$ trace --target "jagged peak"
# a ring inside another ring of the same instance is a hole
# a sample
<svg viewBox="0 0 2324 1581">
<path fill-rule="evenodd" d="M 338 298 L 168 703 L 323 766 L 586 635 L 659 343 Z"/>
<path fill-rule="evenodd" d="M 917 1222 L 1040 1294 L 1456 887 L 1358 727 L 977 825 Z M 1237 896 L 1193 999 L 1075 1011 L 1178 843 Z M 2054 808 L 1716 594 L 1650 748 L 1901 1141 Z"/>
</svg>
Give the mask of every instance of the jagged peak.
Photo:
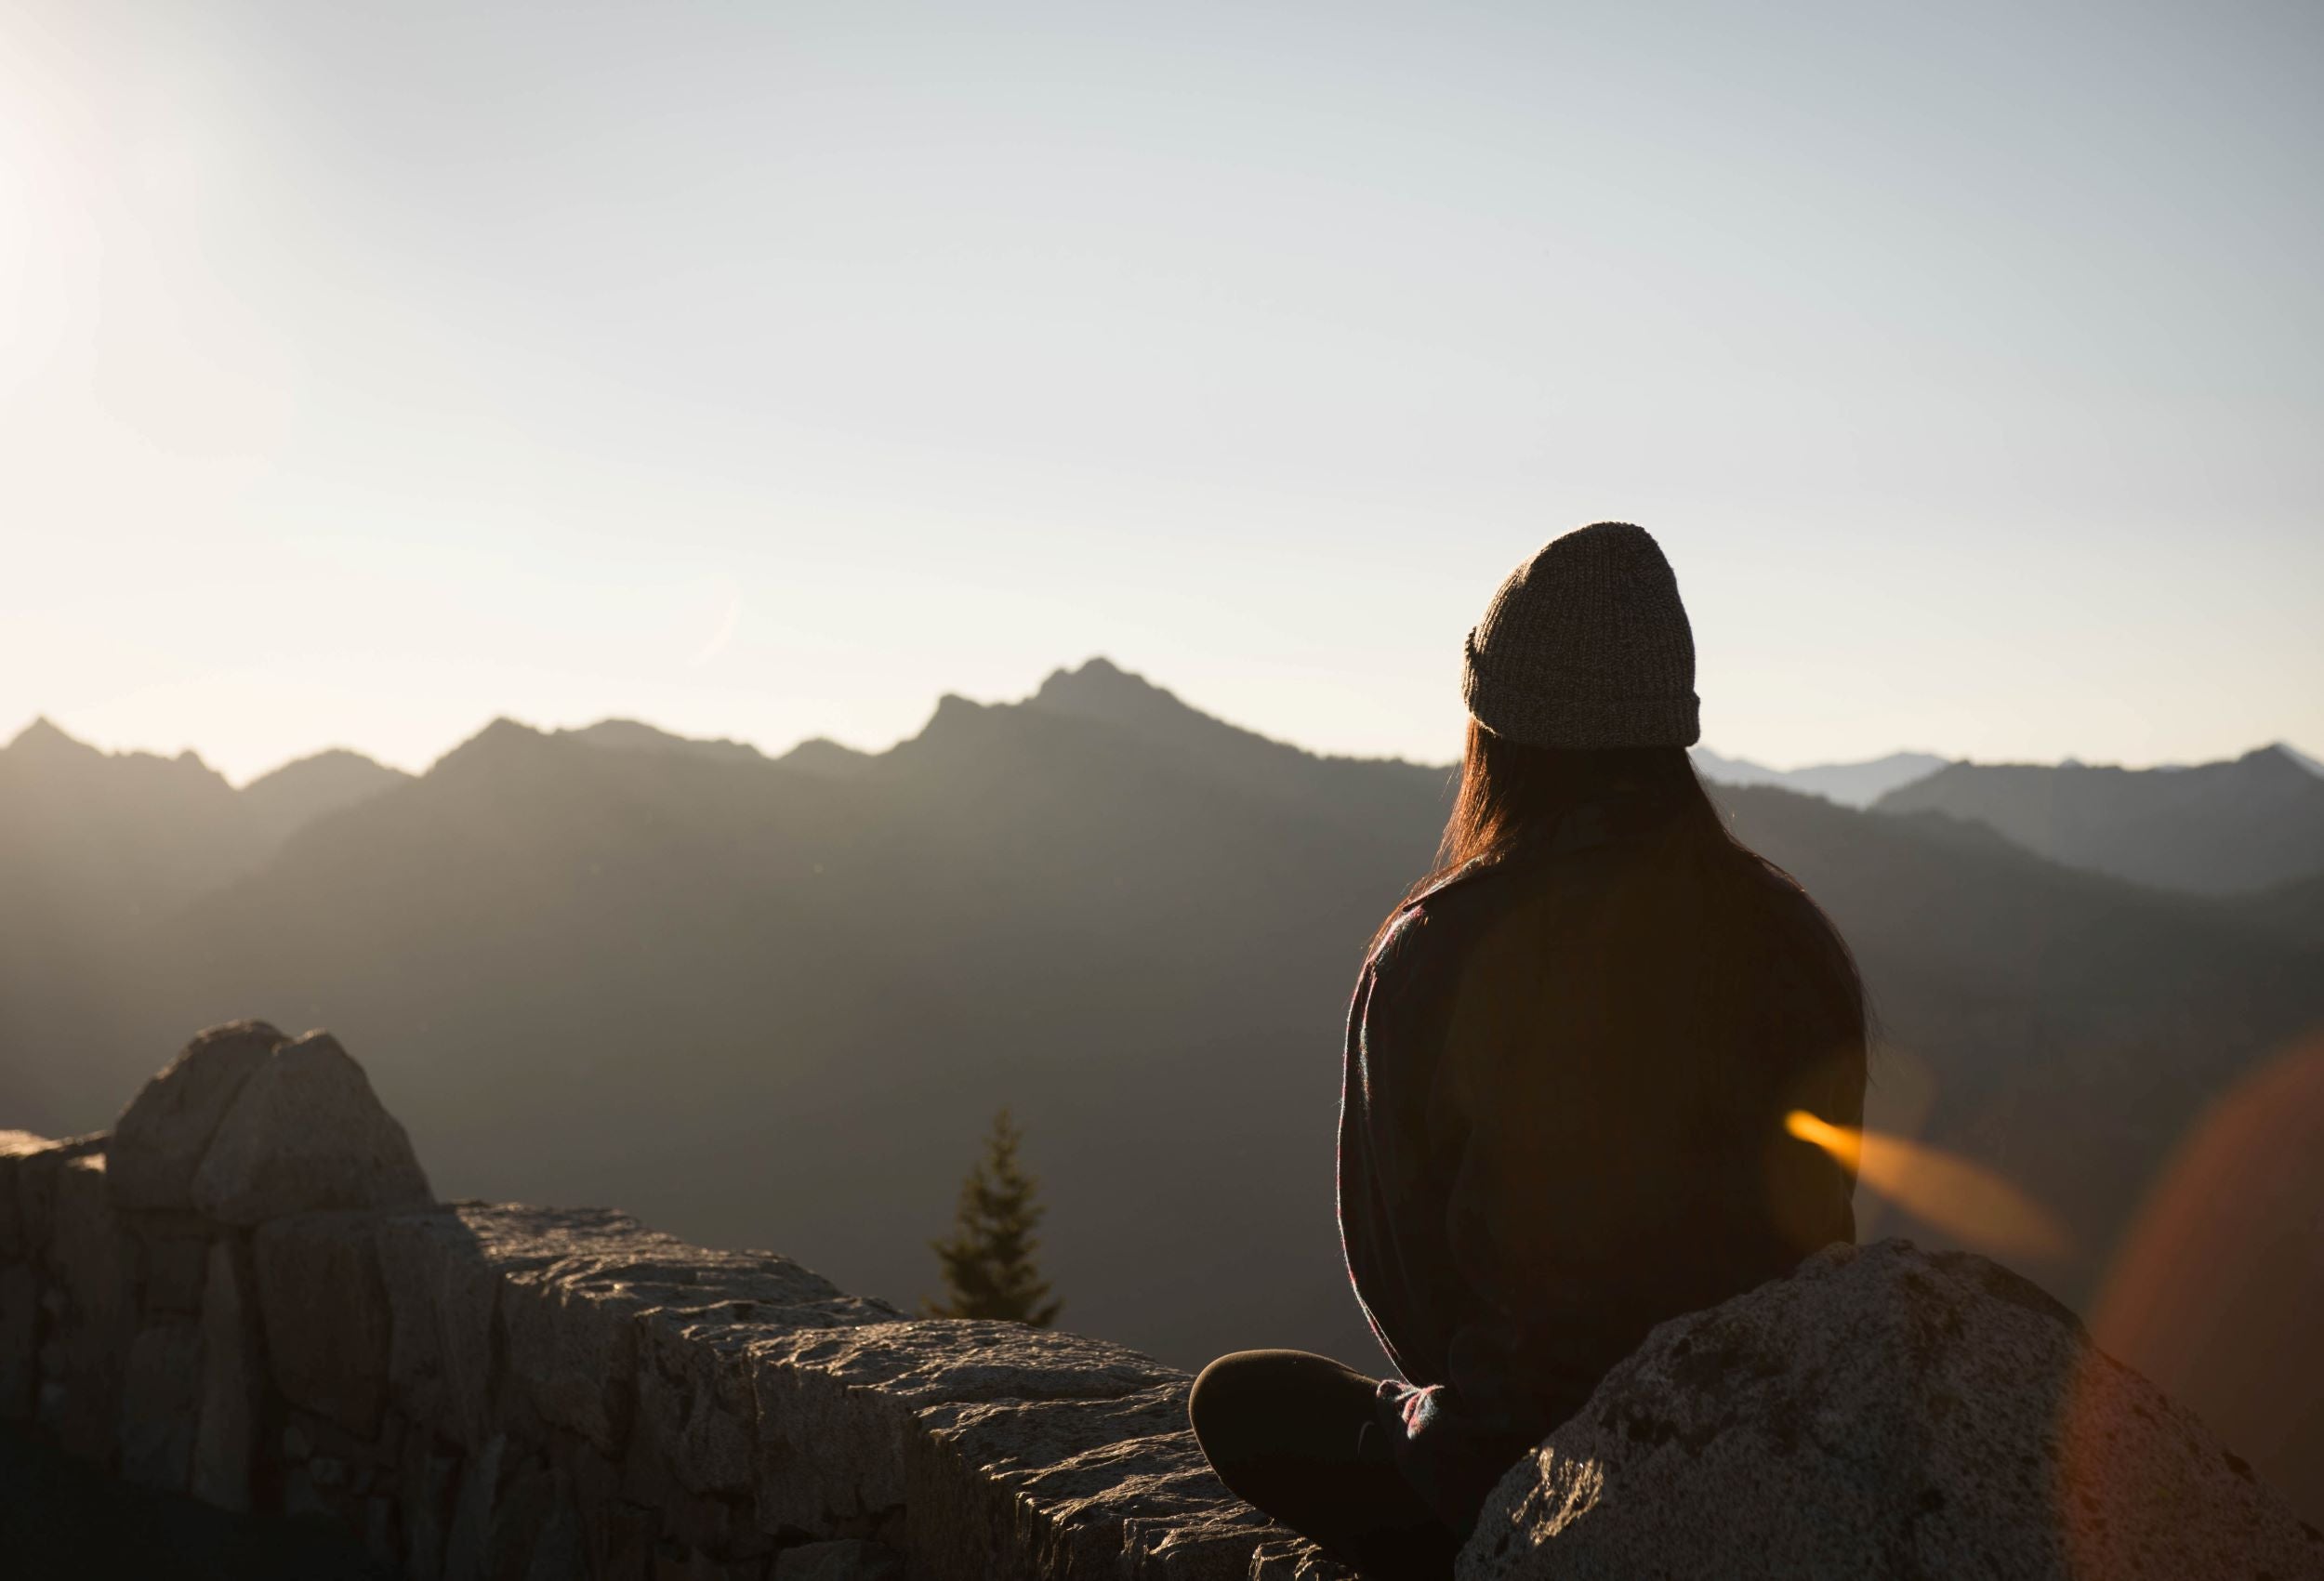
<svg viewBox="0 0 2324 1581">
<path fill-rule="evenodd" d="M 614 717 L 584 727 L 555 732 L 602 749 L 665 753 L 731 759 L 759 760 L 766 756 L 754 745 L 729 738 L 701 738 L 685 736 L 633 718 Z"/>
<path fill-rule="evenodd" d="M 92 756 L 103 756 L 101 749 L 70 735 L 46 716 L 36 717 L 11 739 L 5 751 L 44 754 L 69 752 Z"/>
<path fill-rule="evenodd" d="M 2319 777 L 2324 777 L 2324 762 L 2302 751 L 2286 741 L 2279 741 L 2271 744 L 2270 749 L 2281 755 L 2302 769 Z"/>
<path fill-rule="evenodd" d="M 828 776 L 857 772 L 875 760 L 876 755 L 848 746 L 827 737 L 818 736 L 801 740 L 774 760 L 780 765 L 808 772 Z"/>
<path fill-rule="evenodd" d="M 474 734 L 459 743 L 438 758 L 428 771 L 431 774 L 451 766 L 528 747 L 547 744 L 551 739 L 550 733 L 505 716 L 494 718 Z"/>
<path fill-rule="evenodd" d="M 1093 655 L 1077 666 L 1062 667 L 1050 673 L 1029 700 L 1036 705 L 1075 712 L 1096 712 L 1128 708 L 1151 708 L 1159 704 L 1192 711 L 1174 692 L 1118 665 L 1103 655 Z"/>
</svg>

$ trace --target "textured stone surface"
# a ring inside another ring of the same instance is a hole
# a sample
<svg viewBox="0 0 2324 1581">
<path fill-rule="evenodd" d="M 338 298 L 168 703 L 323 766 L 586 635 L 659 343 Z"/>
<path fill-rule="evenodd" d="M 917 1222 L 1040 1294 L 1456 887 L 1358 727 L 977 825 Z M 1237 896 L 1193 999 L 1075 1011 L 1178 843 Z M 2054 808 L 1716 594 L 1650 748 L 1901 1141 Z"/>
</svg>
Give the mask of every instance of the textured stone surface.
<svg viewBox="0 0 2324 1581">
<path fill-rule="evenodd" d="M 261 1227 L 252 1238 L 253 1269 L 266 1350 L 274 1382 L 287 1399 L 367 1438 L 377 1430 L 387 1386 L 390 1319 L 375 1245 L 378 1219 L 370 1214 L 331 1213 L 280 1219 Z"/>
<path fill-rule="evenodd" d="M 200 1331 L 203 1366 L 190 1491 L 204 1501 L 230 1510 L 244 1511 L 251 1509 L 251 1476 L 256 1447 L 262 1378 L 255 1346 L 245 1272 L 229 1244 L 219 1243 L 212 1246 L 205 1280 Z"/>
<path fill-rule="evenodd" d="M 32 1154 L 45 1152 L 57 1145 L 49 1139 L 24 1131 L 0 1129 L 0 1266 L 28 1258 L 32 1254 L 18 1187 L 19 1161 Z"/>
<path fill-rule="evenodd" d="M 1328 1558 L 1316 1545 L 1294 1535 L 1278 1533 L 1264 1539 L 1254 1551 L 1248 1573 L 1248 1581 L 1354 1581 L 1355 1572 Z"/>
<path fill-rule="evenodd" d="M 19 1420 L 32 1417 L 38 1374 L 37 1355 L 41 1288 L 37 1274 L 29 1264 L 14 1263 L 0 1267 L 0 1420 Z"/>
<path fill-rule="evenodd" d="M 123 1321 L 129 1302 L 127 1250 L 119 1221 L 110 1206 L 105 1154 L 92 1153 L 64 1161 L 56 1173 L 53 1189 L 53 1234 L 50 1260 L 82 1324 L 110 1328 Z"/>
<path fill-rule="evenodd" d="M 56 1390 L 46 1391 L 44 1418 L 68 1455 L 110 1463 L 116 1454 L 121 1377 L 130 1336 L 131 1300 L 125 1240 L 109 1203 L 103 1153 L 92 1151 L 61 1160 L 53 1172 L 50 1192 L 49 1262 L 61 1309 L 50 1340 L 57 1347 Z"/>
<path fill-rule="evenodd" d="M 222 1225 L 247 1226 L 295 1214 L 348 1209 L 392 1210 L 426 1205 L 433 1196 L 403 1126 L 382 1107 L 362 1070 L 328 1034 L 318 1031 L 284 1046 L 246 1078 L 220 1123 L 193 1178 L 191 1195 L 195 1209 Z"/>
<path fill-rule="evenodd" d="M 139 1210 L 183 1210 L 192 1206 L 192 1180 L 218 1129 L 246 1081 L 286 1039 L 278 1030 L 264 1021 L 245 1021 L 217 1026 L 198 1034 L 172 1063 L 146 1083 L 119 1118 L 111 1149 L 111 1190 L 116 1206 Z"/>
<path fill-rule="evenodd" d="M 202 1338 L 198 1325 L 178 1321 L 140 1329 L 130 1344 L 122 1389 L 119 1435 L 122 1478 L 134 1485 L 183 1494 L 189 1487 L 202 1384 Z"/>
<path fill-rule="evenodd" d="M 1494 1492 L 1459 1566 L 1462 1581 L 1662 1575 L 1855 1577 L 1868 1575 L 2166 1578 L 2324 1576 L 2324 1544 L 2189 1415 L 2093 1347 L 2071 1313 L 2023 1278 L 1969 1253 L 1929 1254 L 1896 1241 L 1819 1253 L 1791 1277 L 1663 1326 Z"/>
<path fill-rule="evenodd" d="M 210 1236 L 187 1226 L 174 1223 L 161 1230 L 132 1232 L 139 1247 L 142 1308 L 148 1313 L 175 1313 L 195 1317 L 201 1310 L 202 1286 L 209 1254 Z"/>
<path fill-rule="evenodd" d="M 990 1402 L 927 1406 L 907 1456 L 908 1545 L 933 1576 L 964 1578 L 1003 1573 L 1015 1563 L 1044 1578 L 1175 1577 L 1243 1581 L 1258 1541 L 1274 1529 L 1217 1481 L 1186 1426 L 1187 1383 L 1180 1379 L 1116 1398 Z"/>
<path fill-rule="evenodd" d="M 1125 1347 L 997 1322 L 907 1321 L 781 1335 L 751 1347 L 750 1363 L 758 1421 L 758 1492 L 759 1522 L 769 1528 L 847 1535 L 849 1522 L 868 1523 L 905 1506 L 904 1466 L 907 1443 L 921 1433 L 918 1412 L 926 1405 L 1001 1400 L 1104 1399 L 1181 1380 L 1182 1376 Z"/>
<path fill-rule="evenodd" d="M 379 1225 L 376 1250 L 391 1315 L 390 1385 L 391 1397 L 404 1413 L 465 1448 L 480 1447 L 490 1435 L 494 1377 L 492 1336 L 502 1272 L 484 1254 L 482 1243 L 466 1219 L 477 1206 L 462 1205 L 431 1212 L 392 1216 Z"/>
<path fill-rule="evenodd" d="M 20 1258 L 39 1262 L 48 1258 L 55 1236 L 54 1202 L 56 1181 L 63 1167 L 73 1160 L 102 1153 L 109 1139 L 104 1133 L 51 1140 L 12 1131 L 0 1148 L 0 1191 L 6 1191 L 17 1204 Z"/>
</svg>

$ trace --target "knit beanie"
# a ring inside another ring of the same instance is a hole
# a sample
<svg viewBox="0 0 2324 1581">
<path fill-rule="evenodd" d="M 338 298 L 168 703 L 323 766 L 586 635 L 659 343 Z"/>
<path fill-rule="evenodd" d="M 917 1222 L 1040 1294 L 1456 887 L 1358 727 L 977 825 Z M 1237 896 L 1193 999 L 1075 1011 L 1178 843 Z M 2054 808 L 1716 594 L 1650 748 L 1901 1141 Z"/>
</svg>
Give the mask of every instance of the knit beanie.
<svg viewBox="0 0 2324 1581">
<path fill-rule="evenodd" d="M 1463 692 L 1469 713 L 1489 731 L 1514 742 L 1551 747 L 1596 749 L 1692 744 L 1700 737 L 1691 629 L 1671 569 L 1650 534 L 1631 523 L 1605 521 L 1585 526 L 1552 541 L 1509 575 L 1467 639 Z"/>
</svg>

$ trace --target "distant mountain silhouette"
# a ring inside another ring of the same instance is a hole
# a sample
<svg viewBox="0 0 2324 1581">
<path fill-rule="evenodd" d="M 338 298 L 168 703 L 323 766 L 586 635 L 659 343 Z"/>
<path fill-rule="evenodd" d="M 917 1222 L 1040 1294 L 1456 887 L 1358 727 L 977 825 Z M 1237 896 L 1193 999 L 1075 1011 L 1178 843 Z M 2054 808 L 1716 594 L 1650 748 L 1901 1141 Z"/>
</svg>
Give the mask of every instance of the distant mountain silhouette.
<svg viewBox="0 0 2324 1581">
<path fill-rule="evenodd" d="M 919 734 L 885 752 L 693 750 L 654 731 L 544 732 L 499 719 L 411 782 L 310 822 L 265 856 L 48 959 L 0 1000 L 0 1122 L 59 1132 L 95 1127 L 193 1027 L 244 1014 L 336 1029 L 407 1125 L 439 1188 L 456 1194 L 621 1206 L 696 1240 L 779 1247 L 855 1288 L 909 1300 L 932 1279 L 930 1252 L 994 1108 L 1011 1104 L 1050 1205 L 1043 1265 L 1079 1325 L 1191 1364 L 1237 1345 L 1299 1344 L 1380 1367 L 1341 1272 L 1330 1181 L 1341 1029 L 1364 941 L 1433 850 L 1451 789 L 1446 767 L 1318 757 L 1212 718 L 1113 665 L 1092 660 L 1012 705 L 944 698 Z M 2057 1207 L 2074 1230 L 2073 1254 L 2040 1275 L 2072 1298 L 2086 1294 L 2127 1215 L 2189 1121 L 2294 1032 L 2324 1018 L 2324 949 L 2241 908 L 2062 868 L 1980 828 L 1933 814 L 1875 815 L 1770 787 L 1722 790 L 1740 832 L 1810 885 L 1857 949 L 1893 1050 L 1875 1064 L 1875 1118 L 1982 1159 Z M 42 893 L 0 889 L 0 922 L 14 939 L 49 932 L 58 895 L 99 892 L 118 875 L 99 845 L 60 858 Z M 72 755 L 51 742 L 69 773 L 185 774 L 188 806 L 234 799 L 205 770 Z M 1870 1226 L 1925 1232 L 1868 1206 Z"/>
<path fill-rule="evenodd" d="M 1708 781 L 1729 785 L 1772 785 L 1818 797 L 1850 807 L 1865 808 L 1891 790 L 1922 778 L 1946 765 L 1948 759 L 1923 752 L 1897 752 L 1868 761 L 1810 766 L 1789 771 L 1771 769 L 1748 759 L 1725 758 L 1707 747 L 1696 747 L 1691 754 L 1699 774 Z"/>
<path fill-rule="evenodd" d="M 802 740 L 777 760 L 786 767 L 828 778 L 848 777 L 861 771 L 874 760 L 874 755 L 858 751 L 825 738 Z"/>
<path fill-rule="evenodd" d="M 2269 745 L 2234 760 L 2185 768 L 2133 770 L 2067 763 L 2056 766 L 1953 764 L 1879 799 L 1876 810 L 1936 812 L 1983 823 L 2027 849 L 2058 862 L 2165 889 L 2210 895 L 2256 891 L 2324 872 L 2324 780 L 2301 766 L 2284 748 Z"/>
<path fill-rule="evenodd" d="M 675 753 L 693 757 L 734 761 L 762 761 L 765 756 L 748 744 L 720 739 L 700 739 L 680 736 L 637 721 L 610 718 L 581 729 L 564 732 L 596 747 L 614 750 Z"/>
<path fill-rule="evenodd" d="M 413 776 L 346 749 L 331 749 L 297 759 L 244 784 L 238 797 L 256 821 L 273 831 L 276 844 L 318 817 L 353 806 L 410 781 Z"/>
<path fill-rule="evenodd" d="M 255 870 L 296 831 L 324 812 L 350 806 L 366 770 L 375 787 L 407 778 L 351 755 L 329 754 L 282 769 L 239 792 L 191 751 L 173 758 L 140 752 L 110 754 L 75 740 L 42 718 L 0 749 L 0 1102 L 21 1101 L 35 1114 L 81 1092 L 76 1072 L 48 1050 L 44 1032 L 73 1007 L 99 1004 L 122 973 L 143 973 L 155 940 L 192 901 Z"/>
</svg>

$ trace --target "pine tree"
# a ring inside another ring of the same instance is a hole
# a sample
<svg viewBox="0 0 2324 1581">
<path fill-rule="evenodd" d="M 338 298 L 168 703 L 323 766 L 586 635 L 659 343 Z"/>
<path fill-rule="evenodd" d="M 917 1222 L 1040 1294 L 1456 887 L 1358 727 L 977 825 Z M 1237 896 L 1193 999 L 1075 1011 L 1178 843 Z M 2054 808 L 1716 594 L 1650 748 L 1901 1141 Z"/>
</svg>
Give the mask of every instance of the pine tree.
<svg viewBox="0 0 2324 1581">
<path fill-rule="evenodd" d="M 941 1263 L 948 1298 L 943 1303 L 924 1299 L 923 1314 L 933 1317 L 1000 1319 L 1045 1328 L 1052 1324 L 1061 1308 L 1034 1263 L 1035 1230 L 1045 1209 L 1034 1200 L 1038 1182 L 1021 1168 L 1017 1154 L 1021 1138 L 1006 1106 L 996 1116 L 984 1156 L 964 1179 L 952 1236 L 930 1243 Z"/>
</svg>

